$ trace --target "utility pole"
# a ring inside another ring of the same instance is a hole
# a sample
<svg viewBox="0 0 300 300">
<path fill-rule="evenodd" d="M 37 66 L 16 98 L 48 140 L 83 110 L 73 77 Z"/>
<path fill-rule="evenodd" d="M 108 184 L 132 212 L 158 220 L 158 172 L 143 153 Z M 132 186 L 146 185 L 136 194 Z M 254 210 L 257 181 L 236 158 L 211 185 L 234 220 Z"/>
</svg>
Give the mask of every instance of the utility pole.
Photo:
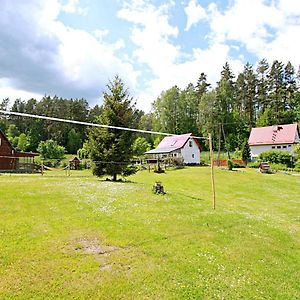
<svg viewBox="0 0 300 300">
<path fill-rule="evenodd" d="M 216 201 L 215 188 L 214 171 L 214 165 L 213 152 L 212 141 L 212 137 L 210 133 L 209 134 L 209 143 L 210 153 L 211 171 L 211 178 L 212 190 L 212 194 L 213 208 L 215 211 L 216 207 Z"/>
</svg>

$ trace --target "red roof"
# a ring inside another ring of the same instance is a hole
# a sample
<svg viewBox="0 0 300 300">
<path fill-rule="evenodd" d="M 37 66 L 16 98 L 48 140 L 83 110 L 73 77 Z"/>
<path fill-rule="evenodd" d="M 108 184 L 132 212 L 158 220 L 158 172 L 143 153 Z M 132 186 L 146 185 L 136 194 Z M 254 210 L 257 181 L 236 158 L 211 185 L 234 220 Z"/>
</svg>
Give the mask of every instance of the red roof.
<svg viewBox="0 0 300 300">
<path fill-rule="evenodd" d="M 192 133 L 191 133 L 186 134 L 169 136 L 168 136 L 163 139 L 156 148 L 145 153 L 148 153 L 146 154 L 165 153 L 169 153 L 175 150 L 183 148 L 187 142 L 191 137 L 193 140 Z M 201 147 L 197 139 L 194 139 L 194 140 L 201 151 Z"/>
<path fill-rule="evenodd" d="M 297 124 L 289 124 L 285 125 L 276 125 L 264 127 L 256 128 L 252 128 L 248 142 L 250 146 L 257 145 L 283 144 L 292 144 L 297 142 L 296 138 L 299 138 L 298 129 Z"/>
<path fill-rule="evenodd" d="M 190 133 L 187 134 L 170 136 L 165 137 L 159 144 L 157 147 L 157 149 L 161 149 L 170 148 L 179 149 L 183 147 L 192 134 Z"/>
</svg>

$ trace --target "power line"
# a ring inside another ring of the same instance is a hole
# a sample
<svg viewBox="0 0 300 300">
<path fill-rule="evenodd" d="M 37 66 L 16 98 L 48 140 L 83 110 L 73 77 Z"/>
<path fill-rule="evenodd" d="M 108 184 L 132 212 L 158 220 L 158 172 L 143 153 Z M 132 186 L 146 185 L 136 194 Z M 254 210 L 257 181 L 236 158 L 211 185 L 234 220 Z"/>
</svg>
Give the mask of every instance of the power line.
<svg viewBox="0 0 300 300">
<path fill-rule="evenodd" d="M 175 134 L 160 132 L 145 130 L 131 128 L 125 127 L 116 126 L 100 124 L 86 122 L 73 120 L 59 118 L 44 116 L 25 113 L 7 111 L 3 110 L 0 110 L 0 113 L 10 115 L 40 119 L 55 121 L 60 122 L 69 123 L 81 125 L 97 127 L 113 129 L 128 131 L 135 132 L 151 134 L 162 135 L 169 136 L 176 135 L 178 134 Z M 191 136 L 192 138 L 201 139 L 208 139 L 207 137 L 203 137 Z"/>
</svg>

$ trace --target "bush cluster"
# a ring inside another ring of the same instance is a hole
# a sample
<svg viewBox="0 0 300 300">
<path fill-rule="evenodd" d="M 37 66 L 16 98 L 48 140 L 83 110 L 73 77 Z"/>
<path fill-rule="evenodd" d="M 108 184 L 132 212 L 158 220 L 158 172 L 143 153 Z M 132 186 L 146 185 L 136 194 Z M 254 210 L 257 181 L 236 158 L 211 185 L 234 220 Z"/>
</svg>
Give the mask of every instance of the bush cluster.
<svg viewBox="0 0 300 300">
<path fill-rule="evenodd" d="M 283 151 L 277 151 L 269 150 L 271 151 L 266 151 L 260 154 L 258 158 L 259 158 L 259 161 L 262 161 L 267 162 L 273 164 L 279 164 L 284 165 L 289 168 L 292 168 L 293 166 L 292 156 L 290 153 Z"/>
</svg>

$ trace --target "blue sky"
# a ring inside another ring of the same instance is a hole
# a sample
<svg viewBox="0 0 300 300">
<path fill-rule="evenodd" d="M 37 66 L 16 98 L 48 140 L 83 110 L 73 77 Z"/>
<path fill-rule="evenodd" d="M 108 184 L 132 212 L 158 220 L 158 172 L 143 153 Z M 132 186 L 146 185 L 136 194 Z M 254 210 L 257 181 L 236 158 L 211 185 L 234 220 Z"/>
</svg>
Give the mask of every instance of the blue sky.
<svg viewBox="0 0 300 300">
<path fill-rule="evenodd" d="M 223 66 L 227 60 L 236 75 L 242 70 L 244 65 L 249 62 L 255 65 L 260 59 L 265 58 L 271 63 L 275 58 L 285 62 L 290 61 L 297 69 L 299 65 L 300 44 L 296 41 L 300 34 L 300 0 L 275 0 L 271 1 L 257 0 L 236 0 L 214 1 L 202 0 L 162 1 L 130 0 L 126 1 L 92 0 L 0 0 L 0 97 L 19 98 L 26 100 L 32 97 L 39 99 L 44 95 L 56 95 L 69 98 L 85 98 L 92 105 L 101 103 L 101 96 L 109 80 L 117 74 L 123 79 L 137 102 L 138 108 L 149 111 L 152 103 L 162 91 L 176 85 L 183 89 L 190 82 L 195 83 L 201 72 L 207 73 L 209 83 L 215 85 Z"/>
</svg>

